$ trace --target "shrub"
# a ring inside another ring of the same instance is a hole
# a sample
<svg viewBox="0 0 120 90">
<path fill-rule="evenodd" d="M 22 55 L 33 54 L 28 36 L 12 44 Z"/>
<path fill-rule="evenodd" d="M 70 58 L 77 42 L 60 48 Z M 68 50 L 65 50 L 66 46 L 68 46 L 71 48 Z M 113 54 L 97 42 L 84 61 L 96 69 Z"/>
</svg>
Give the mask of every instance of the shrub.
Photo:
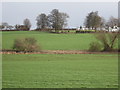
<svg viewBox="0 0 120 90">
<path fill-rule="evenodd" d="M 16 39 L 14 42 L 13 49 L 21 51 L 31 52 L 40 50 L 40 48 L 37 44 L 37 40 L 35 40 L 35 39 L 30 37 L 30 38 Z"/>
<path fill-rule="evenodd" d="M 117 39 L 119 34 L 118 33 L 114 33 L 110 32 L 106 33 L 102 32 L 104 33 L 100 33 L 96 34 L 96 39 L 102 44 L 103 50 L 104 51 L 110 51 L 114 50 L 114 49 L 116 42 Z"/>
<path fill-rule="evenodd" d="M 89 51 L 93 51 L 91 52 L 97 51 L 95 52 L 100 51 L 101 51 L 101 45 L 97 42 L 93 42 L 91 43 L 90 44 Z"/>
</svg>

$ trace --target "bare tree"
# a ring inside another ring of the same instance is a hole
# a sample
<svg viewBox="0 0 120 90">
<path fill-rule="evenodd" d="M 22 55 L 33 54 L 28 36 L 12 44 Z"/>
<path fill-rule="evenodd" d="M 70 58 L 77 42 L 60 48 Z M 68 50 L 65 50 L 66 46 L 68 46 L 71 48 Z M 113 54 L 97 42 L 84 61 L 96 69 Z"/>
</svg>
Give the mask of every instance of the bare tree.
<svg viewBox="0 0 120 90">
<path fill-rule="evenodd" d="M 47 18 L 46 14 L 42 13 L 43 14 L 38 15 L 36 19 L 37 21 L 37 28 L 40 29 L 45 29 L 47 26 Z"/>
<path fill-rule="evenodd" d="M 0 25 L 0 28 L 1 30 L 5 28 L 3 25 Z"/>
<path fill-rule="evenodd" d="M 87 28 L 91 28 L 96 30 L 99 26 L 100 28 L 101 22 L 101 18 L 98 14 L 98 11 L 94 12 L 92 12 L 88 13 L 88 17 L 87 15 L 84 23 Z"/>
<path fill-rule="evenodd" d="M 67 25 L 67 18 L 69 18 L 69 16 L 65 13 L 61 12 L 60 13 L 58 9 L 53 9 L 49 15 L 48 16 L 49 25 L 54 29 L 57 31 L 61 29 Z"/>
<path fill-rule="evenodd" d="M 30 20 L 26 18 L 23 22 L 23 23 L 27 28 L 29 31 L 31 27 L 31 23 Z"/>
<path fill-rule="evenodd" d="M 112 16 L 111 16 L 108 21 L 107 24 L 108 26 L 113 28 L 114 26 L 118 26 L 118 19 Z"/>
<path fill-rule="evenodd" d="M 2 25 L 5 29 L 7 29 L 9 25 L 7 22 L 3 22 Z"/>
<path fill-rule="evenodd" d="M 106 20 L 102 17 L 101 18 L 101 22 L 100 27 L 101 31 L 103 27 L 104 29 L 106 25 Z"/>
<path fill-rule="evenodd" d="M 60 16 L 61 20 L 60 23 L 60 27 L 64 28 L 65 27 L 67 26 L 67 18 L 69 18 L 69 17 L 66 13 L 62 13 L 61 11 Z"/>
</svg>

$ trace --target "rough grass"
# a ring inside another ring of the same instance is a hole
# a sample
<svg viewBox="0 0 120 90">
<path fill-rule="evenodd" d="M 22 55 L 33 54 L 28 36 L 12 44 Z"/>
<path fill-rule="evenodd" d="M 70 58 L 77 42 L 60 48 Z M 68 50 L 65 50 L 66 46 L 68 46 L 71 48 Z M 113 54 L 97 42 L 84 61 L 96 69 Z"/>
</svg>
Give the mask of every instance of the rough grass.
<svg viewBox="0 0 120 90">
<path fill-rule="evenodd" d="M 87 54 L 71 55 L 45 54 L 32 54 L 28 55 L 22 54 L 24 55 L 3 54 L 3 80 L 2 82 L 3 88 L 117 88 L 118 86 L 118 63 L 117 54 L 107 55 L 109 54 L 96 54 L 98 55 L 92 54 Z"/>
<path fill-rule="evenodd" d="M 88 50 L 89 48 L 89 44 L 92 42 L 96 42 L 95 35 L 91 33 L 81 34 L 61 34 L 45 33 L 37 31 L 11 31 L 13 32 L 8 31 L 10 32 L 0 32 L 1 33 L 2 33 L 2 49 L 12 49 L 13 45 L 15 39 L 20 38 L 24 38 L 28 37 L 35 38 L 38 42 L 39 46 L 40 44 L 41 49 L 46 50 Z M 118 48 L 118 43 L 117 41 L 115 48 Z"/>
<path fill-rule="evenodd" d="M 2 32 L 2 41 L 3 39 L 2 43 L 3 49 L 12 49 L 14 40 L 17 38 L 31 37 L 35 38 L 38 42 L 38 43 L 41 47 L 41 49 L 46 50 L 88 50 L 89 46 L 90 43 L 95 40 L 94 35 L 92 34 L 57 34 L 47 33 L 43 33 L 35 31 L 14 31 L 10 32 Z"/>
</svg>

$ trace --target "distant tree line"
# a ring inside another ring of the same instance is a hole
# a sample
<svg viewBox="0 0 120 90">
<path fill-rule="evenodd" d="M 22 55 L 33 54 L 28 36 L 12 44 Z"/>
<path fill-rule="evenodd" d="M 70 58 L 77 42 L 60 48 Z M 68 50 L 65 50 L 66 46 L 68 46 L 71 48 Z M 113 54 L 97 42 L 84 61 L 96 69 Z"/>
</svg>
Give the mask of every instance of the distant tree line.
<svg viewBox="0 0 120 90">
<path fill-rule="evenodd" d="M 6 22 L 3 22 L 0 26 L 1 31 L 2 29 L 7 30 L 26 30 L 24 31 L 30 30 L 31 26 L 31 24 L 30 20 L 26 18 L 25 20 L 24 18 L 23 25 L 16 24 L 15 26 L 10 25 Z"/>
<path fill-rule="evenodd" d="M 120 22 L 118 22 L 119 20 L 118 19 L 113 17 L 113 16 L 110 17 L 108 21 L 107 21 L 102 17 L 98 15 L 98 11 L 94 11 L 96 12 L 92 12 L 88 13 L 88 14 L 85 19 L 84 25 L 88 28 L 90 29 L 90 28 L 94 30 L 97 30 L 95 29 L 100 28 L 101 31 L 103 27 L 104 28 L 109 28 L 109 27 L 113 28 L 115 26 L 120 26 Z"/>
<path fill-rule="evenodd" d="M 45 13 L 40 13 L 42 14 L 38 15 L 36 19 L 37 23 L 37 29 L 45 29 L 49 28 L 50 29 L 54 29 L 56 31 L 60 30 L 66 26 L 67 26 L 67 18 L 69 18 L 68 14 L 66 13 L 61 12 L 57 9 L 53 9 L 50 13 L 51 14 L 46 15 Z"/>
<path fill-rule="evenodd" d="M 67 18 L 69 18 L 69 15 L 67 13 L 61 12 L 57 9 L 53 9 L 50 13 L 50 14 L 47 15 L 44 13 L 39 14 L 36 19 L 37 23 L 36 22 L 37 28 L 35 29 L 39 30 L 44 29 L 54 29 L 57 33 L 57 31 L 63 29 L 66 25 L 67 27 Z M 30 30 L 31 26 L 31 24 L 30 20 L 26 18 L 25 20 L 24 18 L 23 25 L 16 24 L 15 26 L 12 26 L 5 22 L 4 22 L 0 25 L 0 29 L 10 30 L 14 28 L 16 30 Z"/>
<path fill-rule="evenodd" d="M 55 30 L 55 32 L 59 32 L 57 31 L 64 29 L 67 25 L 67 20 L 69 17 L 69 15 L 67 13 L 61 12 L 57 9 L 54 9 L 47 15 L 44 13 L 39 14 L 36 18 L 36 22 L 37 20 L 36 24 L 37 26 L 36 30 L 47 30 L 47 29 L 51 30 Z M 120 27 L 120 19 L 116 18 L 112 16 L 108 19 L 110 20 L 106 20 L 98 14 L 98 11 L 94 11 L 96 12 L 92 12 L 88 13 L 88 14 L 85 19 L 84 24 L 85 27 L 89 29 L 97 31 L 96 30 L 99 28 L 101 31 L 103 28 L 107 28 L 107 30 L 110 26 L 112 29 L 115 25 L 116 26 Z M 9 25 L 8 23 L 4 22 L 0 25 L 0 29 L 3 30 L 1 29 L 10 30 L 12 29 L 17 30 L 30 30 L 30 29 L 32 25 L 29 19 L 27 18 L 23 20 L 23 25 L 16 24 L 15 26 Z M 83 26 L 80 26 L 80 30 L 82 27 Z"/>
</svg>

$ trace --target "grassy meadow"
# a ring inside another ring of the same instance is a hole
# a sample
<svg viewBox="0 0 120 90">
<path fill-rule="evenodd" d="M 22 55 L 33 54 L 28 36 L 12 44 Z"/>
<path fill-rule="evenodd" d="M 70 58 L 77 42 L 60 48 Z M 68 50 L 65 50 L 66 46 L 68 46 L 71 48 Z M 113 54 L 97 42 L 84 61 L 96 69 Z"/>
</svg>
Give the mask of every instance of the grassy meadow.
<svg viewBox="0 0 120 90">
<path fill-rule="evenodd" d="M 93 41 L 95 40 L 94 35 L 92 34 L 58 34 L 48 33 L 44 33 L 37 31 L 39 32 L 33 31 L 14 31 L 12 32 L 2 32 L 2 42 L 3 40 L 2 45 L 3 47 L 1 48 L 6 49 L 12 49 L 14 40 L 17 38 L 32 37 L 34 37 L 37 41 L 38 43 L 41 47 L 41 49 L 46 50 L 87 50 L 89 48 L 89 44 Z"/>
<path fill-rule="evenodd" d="M 118 86 L 118 55 L 116 54 L 3 54 L 2 57 L 2 76 L 2 84 L 3 88 L 117 88 Z M 10 31 L 12 32 L 0 32 L 1 33 L 2 33 L 2 49 L 12 49 L 14 40 L 17 38 L 32 37 L 33 37 L 37 40 L 39 45 L 40 45 L 42 50 L 88 50 L 90 42 L 96 41 L 94 34 L 60 34 L 46 33 L 35 31 Z"/>
<path fill-rule="evenodd" d="M 26 55 L 28 54 L 11 55 L 13 54 L 5 55 L 4 53 L 3 58 L 3 79 L 2 84 L 3 82 L 3 88 L 117 88 L 118 86 L 118 64 L 117 55 L 115 54 L 109 54 L 111 55 L 105 54 L 101 54 L 97 55 L 91 54 L 80 54 L 74 55 L 76 54 L 70 55 L 65 54 L 67 55 L 53 54 L 34 54 Z"/>
</svg>

